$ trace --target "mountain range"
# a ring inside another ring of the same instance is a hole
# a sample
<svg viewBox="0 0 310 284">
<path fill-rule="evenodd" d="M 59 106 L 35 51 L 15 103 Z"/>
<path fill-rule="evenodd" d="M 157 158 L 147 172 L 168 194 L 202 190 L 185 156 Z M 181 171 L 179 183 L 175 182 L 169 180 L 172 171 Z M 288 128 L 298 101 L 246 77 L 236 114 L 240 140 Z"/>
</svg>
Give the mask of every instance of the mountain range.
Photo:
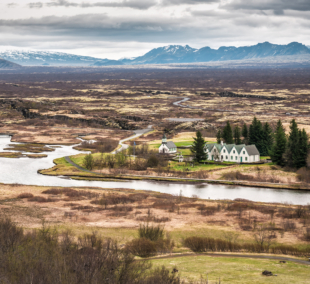
<svg viewBox="0 0 310 284">
<path fill-rule="evenodd" d="M 131 59 L 114 60 L 83 56 L 57 52 L 35 51 L 23 51 L 11 50 L 0 52 L 0 57 L 8 61 L 25 66 L 103 66 L 126 65 L 164 64 L 179 63 L 194 63 L 219 61 L 238 60 L 257 59 L 271 57 L 282 56 L 305 55 L 310 54 L 310 47 L 297 42 L 293 42 L 287 45 L 280 45 L 272 44 L 268 42 L 264 42 L 253 46 L 235 47 L 234 46 L 222 47 L 218 49 L 213 49 L 209 47 L 204 47 L 199 49 L 193 48 L 187 45 L 183 46 L 179 45 L 170 45 L 153 49 L 142 56 Z"/>
<path fill-rule="evenodd" d="M 20 68 L 21 66 L 15 63 L 8 61 L 4 59 L 0 58 L 0 69 L 13 69 Z"/>
</svg>

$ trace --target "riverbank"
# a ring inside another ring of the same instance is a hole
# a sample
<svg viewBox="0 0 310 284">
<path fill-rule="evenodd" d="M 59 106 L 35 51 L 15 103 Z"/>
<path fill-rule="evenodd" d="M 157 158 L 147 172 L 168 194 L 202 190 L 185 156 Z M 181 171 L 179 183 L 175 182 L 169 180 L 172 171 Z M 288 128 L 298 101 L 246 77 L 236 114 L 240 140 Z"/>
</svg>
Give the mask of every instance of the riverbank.
<svg viewBox="0 0 310 284">
<path fill-rule="evenodd" d="M 310 248 L 306 233 L 310 225 L 308 219 L 310 212 L 309 206 L 298 206 L 260 202 L 253 202 L 246 200 L 221 200 L 203 199 L 195 197 L 184 197 L 182 193 L 175 195 L 146 190 L 120 189 L 113 188 L 109 189 L 89 187 L 79 188 L 75 187 L 67 188 L 63 187 L 15 185 L 0 184 L 0 211 L 11 217 L 13 221 L 27 230 L 40 228 L 43 220 L 47 226 L 55 227 L 60 232 L 71 231 L 76 238 L 86 233 L 97 232 L 98 236 L 106 238 L 114 238 L 122 245 L 137 237 L 137 230 L 140 224 L 147 222 L 164 226 L 166 231 L 175 243 L 172 253 L 177 254 L 190 253 L 189 247 L 184 246 L 183 239 L 190 237 L 206 237 L 220 239 L 224 241 L 231 240 L 237 244 L 255 244 L 255 235 L 260 226 L 263 226 L 265 233 L 271 236 L 270 247 L 283 245 L 288 254 L 303 256 L 303 252 Z M 287 227 L 287 222 L 291 224 Z"/>
<path fill-rule="evenodd" d="M 87 170 L 83 168 L 75 163 L 68 157 L 54 160 L 55 165 L 53 168 L 44 170 L 38 170 L 39 173 L 44 175 L 61 176 L 66 176 L 72 178 L 78 178 L 84 180 L 105 180 L 109 179 L 118 180 L 142 180 L 161 181 L 165 181 L 183 183 L 204 183 L 224 185 L 241 186 L 249 187 L 266 188 L 278 189 L 297 190 L 310 191 L 310 186 L 306 184 L 288 184 L 272 183 L 264 182 L 244 181 L 222 180 L 206 179 L 188 178 L 178 177 L 168 176 L 170 177 L 156 176 L 143 175 L 133 174 L 129 175 L 125 174 L 104 174 Z"/>
</svg>

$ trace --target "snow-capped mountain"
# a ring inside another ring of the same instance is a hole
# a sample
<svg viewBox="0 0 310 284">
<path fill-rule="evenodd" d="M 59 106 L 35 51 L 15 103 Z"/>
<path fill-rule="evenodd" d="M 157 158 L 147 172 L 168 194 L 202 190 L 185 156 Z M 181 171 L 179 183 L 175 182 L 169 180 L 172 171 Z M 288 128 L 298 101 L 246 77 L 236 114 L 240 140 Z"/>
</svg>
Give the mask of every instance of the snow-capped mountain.
<svg viewBox="0 0 310 284">
<path fill-rule="evenodd" d="M 182 63 L 193 63 L 217 61 L 239 60 L 252 59 L 257 59 L 269 57 L 284 56 L 299 55 L 310 54 L 310 48 L 300 43 L 294 42 L 287 45 L 276 45 L 268 42 L 264 42 L 253 46 L 236 47 L 232 46 L 228 47 L 221 47 L 218 49 L 213 49 L 209 47 L 205 47 L 198 49 L 193 48 L 187 45 L 183 46 L 179 45 L 170 45 L 153 49 L 142 56 L 131 58 L 117 60 L 103 59 L 57 52 L 33 51 L 24 51 L 12 50 L 0 52 L 0 58 L 25 66 L 103 66 L 126 65 L 157 64 Z"/>
<path fill-rule="evenodd" d="M 249 59 L 253 59 L 277 56 L 284 56 L 306 54 L 310 54 L 310 49 L 301 43 L 293 42 L 287 45 L 276 45 L 268 42 L 264 42 L 253 46 L 237 47 L 221 47 L 216 50 L 209 47 L 204 47 L 200 49 L 195 49 L 188 46 L 171 45 L 154 49 L 144 55 L 131 60 L 127 59 L 122 60 L 123 63 L 128 64 L 156 64 L 179 63 L 207 62 L 214 61 L 240 60 Z"/>
<path fill-rule="evenodd" d="M 4 59 L 0 58 L 0 69 L 13 69 L 20 68 L 21 66 L 12 62 L 8 61 Z"/>
<path fill-rule="evenodd" d="M 19 64 L 23 66 L 89 66 L 102 59 L 91 57 L 85 56 L 81 56 L 70 54 L 58 52 L 38 51 L 28 50 L 22 51 L 24 50 L 9 50 L 0 52 L 0 58 Z"/>
<path fill-rule="evenodd" d="M 192 54 L 198 50 L 187 45 L 183 46 L 179 45 L 168 45 L 170 46 L 161 47 L 153 49 L 144 55 L 131 60 L 129 59 L 123 59 L 122 62 L 126 64 L 153 64 L 170 63 L 174 63 L 186 61 L 191 60 Z"/>
</svg>

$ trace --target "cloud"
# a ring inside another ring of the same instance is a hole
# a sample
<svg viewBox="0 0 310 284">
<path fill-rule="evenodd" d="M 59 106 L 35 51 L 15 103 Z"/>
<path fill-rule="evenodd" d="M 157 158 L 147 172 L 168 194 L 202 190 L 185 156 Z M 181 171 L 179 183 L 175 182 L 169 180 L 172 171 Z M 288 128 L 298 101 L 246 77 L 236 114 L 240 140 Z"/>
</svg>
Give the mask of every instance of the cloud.
<svg viewBox="0 0 310 284">
<path fill-rule="evenodd" d="M 43 7 L 43 3 L 39 2 L 35 2 L 27 4 L 28 7 L 32 9 L 33 8 L 42 8 Z"/>
<path fill-rule="evenodd" d="M 19 5 L 16 3 L 8 3 L 7 6 L 9 8 L 13 8 Z"/>
<path fill-rule="evenodd" d="M 183 5 L 185 4 L 190 5 L 203 4 L 218 3 L 222 0 L 162 0 L 161 4 L 165 6 L 166 5 Z"/>
<path fill-rule="evenodd" d="M 148 9 L 153 6 L 157 5 L 157 1 L 155 0 L 125 0 L 119 1 L 101 2 L 97 2 L 93 3 L 89 2 L 84 2 L 80 3 L 72 2 L 65 0 L 55 0 L 57 1 L 53 1 L 45 3 L 42 2 L 30 3 L 28 5 L 29 8 L 43 8 L 44 6 L 51 7 L 77 7 L 82 8 L 103 7 L 109 7 L 130 8 L 144 10 Z"/>
<path fill-rule="evenodd" d="M 288 10 L 306 11 L 310 11 L 310 1 L 308 0 L 258 0 L 232 0 L 229 4 L 223 5 L 220 7 L 230 10 L 238 9 L 253 10 L 273 10 L 276 15 L 280 14 L 281 16 L 283 13 L 283 11 Z"/>
</svg>

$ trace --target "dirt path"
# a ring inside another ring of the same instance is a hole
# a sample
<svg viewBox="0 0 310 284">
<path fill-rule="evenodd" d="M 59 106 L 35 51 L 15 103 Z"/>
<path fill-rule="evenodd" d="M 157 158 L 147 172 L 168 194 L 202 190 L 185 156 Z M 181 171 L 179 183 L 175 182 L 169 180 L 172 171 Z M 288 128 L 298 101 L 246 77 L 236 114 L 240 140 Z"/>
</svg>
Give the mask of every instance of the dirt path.
<svg viewBox="0 0 310 284">
<path fill-rule="evenodd" d="M 120 140 L 119 145 L 122 146 L 118 149 L 112 152 L 112 154 L 116 154 L 122 151 L 127 149 L 130 146 L 124 143 L 131 140 L 136 138 L 153 130 L 152 127 L 152 125 L 149 125 L 148 128 L 140 130 L 136 130 L 134 131 L 135 135 L 132 136 L 124 139 Z"/>
<path fill-rule="evenodd" d="M 240 258 L 247 258 L 264 259 L 275 260 L 284 261 L 288 262 L 288 261 L 306 265 L 310 265 L 310 261 L 298 259 L 287 257 L 276 256 L 264 255 L 259 255 L 239 254 L 233 254 L 213 253 L 200 253 L 198 254 L 184 254 L 174 255 L 164 256 L 149 258 L 147 259 L 149 260 L 164 259 L 168 259 L 182 257 L 203 256 L 215 257 L 219 257 Z"/>
</svg>

